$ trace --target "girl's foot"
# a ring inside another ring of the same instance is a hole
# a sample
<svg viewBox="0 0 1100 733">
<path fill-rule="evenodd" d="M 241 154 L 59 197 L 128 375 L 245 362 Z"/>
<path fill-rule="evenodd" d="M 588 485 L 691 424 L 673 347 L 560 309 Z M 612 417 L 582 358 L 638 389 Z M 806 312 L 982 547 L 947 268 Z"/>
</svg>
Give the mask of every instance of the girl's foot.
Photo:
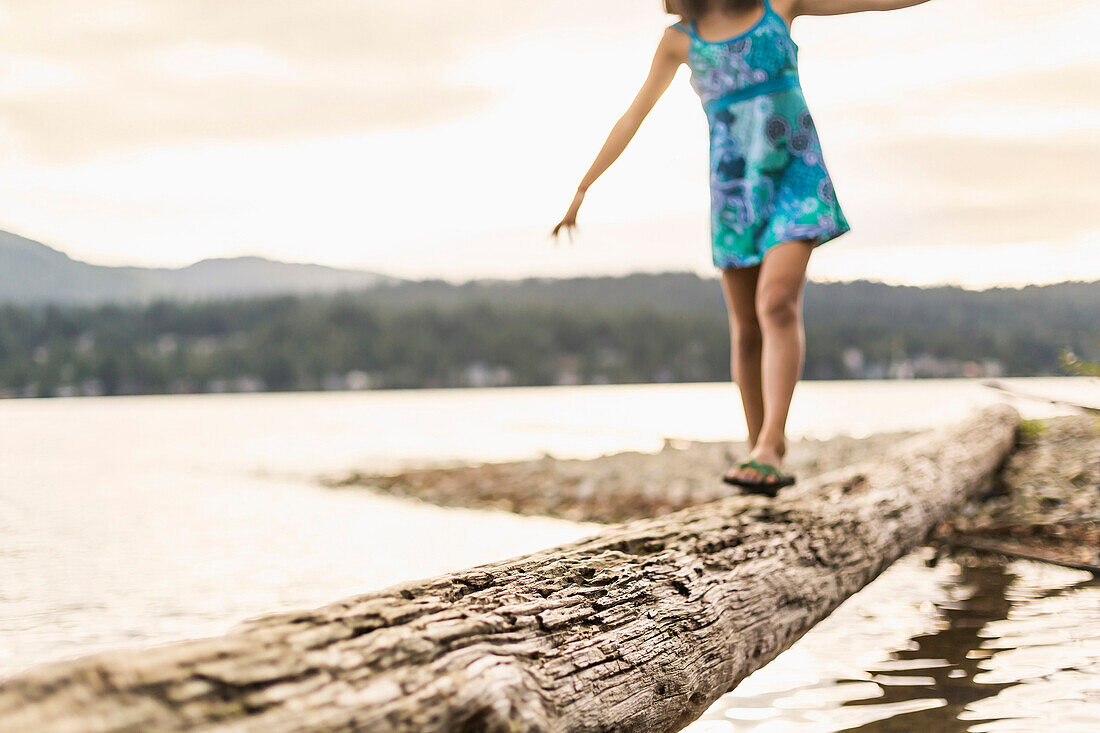
<svg viewBox="0 0 1100 733">
<path fill-rule="evenodd" d="M 781 444 L 772 449 L 761 447 L 752 451 L 748 459 L 727 472 L 723 479 L 727 483 L 741 487 L 752 493 L 760 493 L 774 497 L 780 488 L 793 484 L 795 480 L 794 476 L 785 475 L 780 469 L 786 446 Z"/>
</svg>

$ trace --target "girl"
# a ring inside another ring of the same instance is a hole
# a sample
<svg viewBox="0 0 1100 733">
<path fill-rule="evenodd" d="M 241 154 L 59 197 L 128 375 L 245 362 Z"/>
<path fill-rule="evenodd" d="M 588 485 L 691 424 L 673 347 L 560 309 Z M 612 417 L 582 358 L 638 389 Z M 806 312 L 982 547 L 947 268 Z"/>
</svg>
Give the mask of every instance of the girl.
<svg viewBox="0 0 1100 733">
<path fill-rule="evenodd" d="M 909 7 L 928 0 L 665 0 L 665 12 L 681 14 L 681 21 L 665 29 L 644 85 L 625 115 L 617 122 L 578 189 L 564 218 L 553 228 L 552 237 L 565 228 L 571 237 L 586 190 L 620 155 L 684 62 L 691 68 L 691 85 L 701 99 L 710 129 L 711 244 L 713 263 L 721 272 L 731 335 L 731 377 L 740 390 L 751 449 L 747 460 L 730 469 L 722 480 L 771 497 L 795 480 L 780 470 L 786 447 L 785 428 L 790 402 L 804 363 L 805 340 L 802 319 L 802 294 L 809 255 L 815 247 L 850 231 L 823 160 L 821 147 L 797 77 L 797 48 L 788 30 L 798 15 L 828 15 Z"/>
</svg>

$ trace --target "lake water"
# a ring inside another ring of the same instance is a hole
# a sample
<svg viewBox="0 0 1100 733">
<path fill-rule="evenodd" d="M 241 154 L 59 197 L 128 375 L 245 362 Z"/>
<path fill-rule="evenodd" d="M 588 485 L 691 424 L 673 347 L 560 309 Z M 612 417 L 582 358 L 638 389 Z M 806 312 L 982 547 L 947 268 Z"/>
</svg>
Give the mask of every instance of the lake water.
<svg viewBox="0 0 1100 733">
<path fill-rule="evenodd" d="M 377 471 L 431 464 L 518 459 L 537 456 L 586 457 L 619 450 L 659 450 L 665 437 L 704 440 L 743 440 L 737 391 L 728 384 L 702 384 L 474 390 L 95 398 L 0 402 L 0 674 L 95 651 L 219 634 L 247 616 L 315 606 L 401 581 L 509 557 L 593 534 L 599 526 L 501 513 L 453 509 L 322 487 L 317 477 L 358 469 Z M 947 561 L 931 569 L 914 556 L 895 565 L 787 652 L 714 705 L 689 731 L 1033 731 L 1055 722 L 1062 730 L 1100 730 L 1100 586 L 1086 574 L 1033 563 L 1015 563 L 1003 569 L 972 569 Z M 954 420 L 1005 397 L 968 379 L 902 382 L 805 382 L 799 385 L 789 425 L 791 437 L 918 429 Z M 1088 379 L 1003 380 L 1020 390 L 1100 403 L 1100 387 Z M 1065 412 L 1044 403 L 1019 400 L 1015 404 L 1027 418 Z"/>
</svg>

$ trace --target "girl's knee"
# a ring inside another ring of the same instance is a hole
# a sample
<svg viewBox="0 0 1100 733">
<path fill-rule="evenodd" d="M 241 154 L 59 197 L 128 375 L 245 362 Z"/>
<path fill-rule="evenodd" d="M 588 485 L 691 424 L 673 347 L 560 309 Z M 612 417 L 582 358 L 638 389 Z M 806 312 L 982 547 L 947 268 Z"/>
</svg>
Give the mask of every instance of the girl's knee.
<svg viewBox="0 0 1100 733">
<path fill-rule="evenodd" d="M 777 328 L 788 327 L 798 322 L 800 316 L 799 309 L 799 298 L 797 292 L 789 292 L 784 289 L 775 288 L 762 290 L 759 294 L 756 303 L 757 316 L 763 328 Z"/>
</svg>

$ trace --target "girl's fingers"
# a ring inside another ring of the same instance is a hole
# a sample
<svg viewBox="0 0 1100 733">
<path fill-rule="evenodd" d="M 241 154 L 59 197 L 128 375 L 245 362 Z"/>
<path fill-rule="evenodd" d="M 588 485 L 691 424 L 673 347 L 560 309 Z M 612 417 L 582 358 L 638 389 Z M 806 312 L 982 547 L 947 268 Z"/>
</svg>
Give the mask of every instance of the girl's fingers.
<svg viewBox="0 0 1100 733">
<path fill-rule="evenodd" d="M 554 239 L 556 244 L 559 234 L 563 228 L 569 238 L 570 244 L 574 244 L 573 234 L 576 227 L 576 223 L 563 221 L 558 223 L 550 233 L 550 237 Z"/>
</svg>

